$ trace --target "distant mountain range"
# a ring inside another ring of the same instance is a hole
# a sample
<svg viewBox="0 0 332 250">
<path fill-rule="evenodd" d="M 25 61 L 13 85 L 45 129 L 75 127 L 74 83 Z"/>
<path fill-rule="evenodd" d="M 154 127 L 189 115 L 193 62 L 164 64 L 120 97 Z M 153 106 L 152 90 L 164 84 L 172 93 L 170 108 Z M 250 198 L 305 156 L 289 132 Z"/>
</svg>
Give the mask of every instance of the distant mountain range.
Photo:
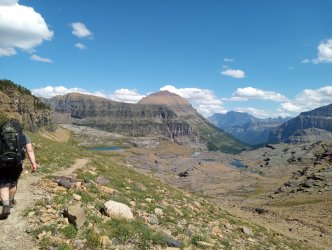
<svg viewBox="0 0 332 250">
<path fill-rule="evenodd" d="M 288 118 L 277 118 L 259 119 L 247 113 L 237 112 L 232 111 L 225 114 L 215 114 L 208 119 L 218 127 L 224 130 L 246 144 L 251 145 L 259 145 L 265 143 L 279 143 L 283 142 L 288 143 L 327 141 L 331 140 L 332 136 L 332 104 L 305 112 L 303 112 L 298 116 L 294 118 L 286 117 Z"/>
<path fill-rule="evenodd" d="M 326 106 L 320 107 L 311 111 L 303 112 L 298 116 L 286 122 L 280 126 L 271 130 L 271 133 L 268 141 L 271 143 L 301 141 L 309 140 L 310 137 L 312 142 L 313 138 L 314 139 L 320 138 L 320 140 L 327 140 L 331 137 L 330 133 L 332 132 L 332 104 Z"/>
<path fill-rule="evenodd" d="M 199 114 L 190 104 L 187 100 L 177 95 L 167 91 L 162 91 L 150 95 L 144 98 L 137 104 L 122 103 L 99 97 L 75 93 L 54 97 L 45 101 L 53 107 L 55 120 L 59 123 L 72 123 L 97 128 L 108 131 L 133 136 L 164 136 L 179 143 L 185 143 L 193 146 L 205 143 L 210 150 L 220 150 L 226 152 L 239 152 L 247 148 L 243 143 L 213 125 Z"/>
<path fill-rule="evenodd" d="M 251 145 L 255 145 L 262 144 L 267 142 L 269 138 L 271 129 L 279 126 L 290 119 L 290 117 L 284 118 L 280 117 L 274 118 L 261 119 L 244 112 L 240 112 L 230 111 L 225 114 L 217 113 L 212 116 L 208 118 L 213 124 L 229 133 L 241 141 L 247 144 Z"/>
</svg>

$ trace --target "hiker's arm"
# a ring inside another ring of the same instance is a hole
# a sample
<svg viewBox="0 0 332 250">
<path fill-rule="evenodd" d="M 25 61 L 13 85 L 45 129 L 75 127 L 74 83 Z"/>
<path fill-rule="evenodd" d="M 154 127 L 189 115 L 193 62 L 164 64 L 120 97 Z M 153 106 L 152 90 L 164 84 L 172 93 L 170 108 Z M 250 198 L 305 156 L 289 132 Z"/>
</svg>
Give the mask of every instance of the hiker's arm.
<svg viewBox="0 0 332 250">
<path fill-rule="evenodd" d="M 33 172 L 37 170 L 37 166 L 36 164 L 34 151 L 31 143 L 27 144 L 26 145 L 26 151 L 28 155 L 32 168 L 32 170 Z"/>
</svg>

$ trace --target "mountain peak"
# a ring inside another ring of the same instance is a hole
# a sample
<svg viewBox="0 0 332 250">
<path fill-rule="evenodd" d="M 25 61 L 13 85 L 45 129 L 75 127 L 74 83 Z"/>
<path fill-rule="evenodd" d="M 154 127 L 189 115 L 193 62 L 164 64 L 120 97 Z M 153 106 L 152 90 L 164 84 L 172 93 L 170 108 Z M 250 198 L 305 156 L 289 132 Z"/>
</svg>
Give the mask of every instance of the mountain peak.
<svg viewBox="0 0 332 250">
<path fill-rule="evenodd" d="M 181 116 L 190 114 L 195 113 L 197 112 L 186 99 L 174 93 L 173 93 L 166 90 L 165 91 L 161 91 L 154 93 L 151 94 L 143 98 L 138 102 L 139 104 L 150 105 L 164 105 L 168 107 L 172 110 L 178 115 Z"/>
</svg>

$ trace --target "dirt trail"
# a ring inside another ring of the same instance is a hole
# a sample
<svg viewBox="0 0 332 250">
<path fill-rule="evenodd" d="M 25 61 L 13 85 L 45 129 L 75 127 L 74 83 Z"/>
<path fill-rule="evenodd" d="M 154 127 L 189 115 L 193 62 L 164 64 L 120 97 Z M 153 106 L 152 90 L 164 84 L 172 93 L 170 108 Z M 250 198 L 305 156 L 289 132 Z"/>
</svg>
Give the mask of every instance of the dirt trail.
<svg viewBox="0 0 332 250">
<path fill-rule="evenodd" d="M 17 204 L 15 208 L 11 209 L 11 213 L 6 220 L 0 220 L 0 250 L 23 250 L 28 249 L 30 250 L 39 249 L 36 245 L 31 237 L 27 234 L 26 230 L 28 227 L 28 218 L 23 216 L 23 212 L 29 207 L 33 207 L 34 201 L 43 198 L 44 194 L 42 190 L 38 187 L 38 183 L 42 177 L 41 175 L 28 173 L 24 173 L 19 181 L 18 187 L 18 191 L 15 198 L 17 200 Z M 68 175 L 72 174 L 76 170 L 82 168 L 88 163 L 88 159 L 77 159 L 74 165 L 69 168 L 56 173 L 63 175 Z"/>
</svg>

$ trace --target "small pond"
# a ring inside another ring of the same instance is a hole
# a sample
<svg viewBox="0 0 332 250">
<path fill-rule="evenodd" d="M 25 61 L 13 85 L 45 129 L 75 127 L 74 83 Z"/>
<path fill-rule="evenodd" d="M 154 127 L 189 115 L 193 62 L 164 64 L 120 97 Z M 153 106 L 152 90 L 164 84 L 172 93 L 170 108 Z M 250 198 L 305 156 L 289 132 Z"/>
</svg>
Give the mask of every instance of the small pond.
<svg viewBox="0 0 332 250">
<path fill-rule="evenodd" d="M 240 169 L 244 169 L 248 167 L 242 162 L 243 161 L 237 159 L 233 159 L 233 162 L 232 160 L 231 165 L 235 167 L 236 168 Z"/>
<path fill-rule="evenodd" d="M 98 151 L 120 151 L 124 150 L 124 148 L 117 146 L 112 146 L 110 147 L 97 147 L 89 148 L 89 150 Z"/>
</svg>

